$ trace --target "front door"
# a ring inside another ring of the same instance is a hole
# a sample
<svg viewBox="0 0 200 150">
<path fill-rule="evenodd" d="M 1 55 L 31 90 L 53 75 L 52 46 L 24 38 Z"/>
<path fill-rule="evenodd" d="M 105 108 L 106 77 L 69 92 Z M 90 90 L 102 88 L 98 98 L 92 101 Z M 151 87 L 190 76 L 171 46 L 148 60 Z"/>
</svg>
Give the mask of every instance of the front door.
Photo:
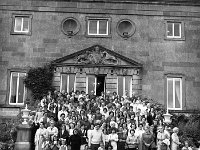
<svg viewBox="0 0 200 150">
<path fill-rule="evenodd" d="M 96 76 L 96 95 L 98 96 L 102 95 L 100 94 L 105 91 L 105 75 L 100 75 Z"/>
</svg>

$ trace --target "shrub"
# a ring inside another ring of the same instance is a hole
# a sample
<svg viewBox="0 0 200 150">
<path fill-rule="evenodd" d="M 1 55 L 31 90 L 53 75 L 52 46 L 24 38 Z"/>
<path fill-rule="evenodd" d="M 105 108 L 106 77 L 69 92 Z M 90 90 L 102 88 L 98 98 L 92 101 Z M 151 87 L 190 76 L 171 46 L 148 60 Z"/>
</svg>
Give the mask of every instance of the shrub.
<svg viewBox="0 0 200 150">
<path fill-rule="evenodd" d="M 177 115 L 173 114 L 172 124 L 174 128 L 175 126 L 179 128 L 179 135 L 181 143 L 184 143 L 184 141 L 188 140 L 190 145 L 197 147 L 198 147 L 198 141 L 200 141 L 200 115 L 194 115 L 186 116 L 182 114 L 181 115 Z"/>
<path fill-rule="evenodd" d="M 41 99 L 43 96 L 44 95 L 48 93 L 48 91 L 52 91 L 53 89 L 52 83 L 53 79 L 53 67 L 50 65 L 45 65 L 44 67 L 32 68 L 29 70 L 27 75 L 24 80 L 25 86 L 29 89 L 31 90 L 33 98 L 36 100 Z"/>
</svg>

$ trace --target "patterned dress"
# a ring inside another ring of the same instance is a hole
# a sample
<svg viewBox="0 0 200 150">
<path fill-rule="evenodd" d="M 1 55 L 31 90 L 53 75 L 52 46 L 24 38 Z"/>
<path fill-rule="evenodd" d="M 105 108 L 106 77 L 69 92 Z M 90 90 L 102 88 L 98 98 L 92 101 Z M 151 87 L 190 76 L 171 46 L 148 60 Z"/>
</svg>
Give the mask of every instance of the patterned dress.
<svg viewBox="0 0 200 150">
<path fill-rule="evenodd" d="M 166 133 L 162 132 L 163 133 L 159 132 L 158 131 L 157 138 L 157 150 L 167 150 L 168 146 L 162 142 L 166 139 L 169 139 L 168 135 Z"/>
<path fill-rule="evenodd" d="M 46 128 L 41 128 L 37 129 L 35 136 L 35 150 L 43 150 L 44 142 L 45 142 L 45 138 L 49 137 L 48 136 L 48 132 Z"/>
</svg>

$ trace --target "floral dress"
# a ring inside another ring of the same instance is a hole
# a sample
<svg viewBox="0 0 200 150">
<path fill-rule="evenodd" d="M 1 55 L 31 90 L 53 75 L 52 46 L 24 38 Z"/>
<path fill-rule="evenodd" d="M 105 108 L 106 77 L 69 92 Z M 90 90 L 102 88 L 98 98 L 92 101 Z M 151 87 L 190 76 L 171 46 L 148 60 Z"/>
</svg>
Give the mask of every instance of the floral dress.
<svg viewBox="0 0 200 150">
<path fill-rule="evenodd" d="M 166 133 L 162 132 L 163 133 L 159 132 L 158 131 L 157 138 L 157 150 L 167 150 L 168 146 L 162 142 L 166 139 L 169 139 L 168 135 Z"/>
</svg>

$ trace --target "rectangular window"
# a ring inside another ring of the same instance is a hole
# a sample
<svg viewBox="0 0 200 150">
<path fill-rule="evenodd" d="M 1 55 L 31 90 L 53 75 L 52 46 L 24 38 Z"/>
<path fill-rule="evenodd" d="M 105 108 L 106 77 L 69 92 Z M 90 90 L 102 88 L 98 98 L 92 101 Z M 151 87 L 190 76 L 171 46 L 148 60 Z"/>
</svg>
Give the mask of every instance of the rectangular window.
<svg viewBox="0 0 200 150">
<path fill-rule="evenodd" d="M 182 108 L 182 78 L 167 78 L 167 105 L 168 109 L 179 110 L 183 109 Z"/>
<path fill-rule="evenodd" d="M 95 75 L 87 75 L 87 82 L 86 80 L 87 84 L 86 88 L 87 90 L 86 91 L 87 95 L 89 93 L 90 95 L 91 91 L 94 91 L 96 95 L 96 84 L 97 80 Z"/>
<path fill-rule="evenodd" d="M 32 16 L 30 15 L 13 15 L 13 25 L 11 34 L 29 34 L 27 35 L 31 34 L 31 22 Z"/>
<path fill-rule="evenodd" d="M 180 21 L 181 22 L 177 21 L 166 21 L 166 37 L 164 38 L 171 40 L 169 39 L 174 40 L 183 40 L 185 39 L 184 34 L 184 23 Z"/>
<path fill-rule="evenodd" d="M 110 34 L 110 18 L 94 18 L 88 17 L 86 18 L 87 24 L 87 36 L 91 36 L 95 37 L 93 36 L 100 37 L 108 37 Z"/>
<path fill-rule="evenodd" d="M 88 35 L 108 35 L 108 20 L 89 20 L 88 25 Z"/>
<path fill-rule="evenodd" d="M 26 73 L 11 72 L 10 81 L 10 85 L 9 100 L 9 104 L 14 105 L 22 105 L 24 104 L 25 96 L 25 86 L 23 82 L 23 79 L 26 75 Z"/>
<path fill-rule="evenodd" d="M 61 86 L 59 87 L 61 87 L 60 91 L 64 91 L 63 90 L 66 92 L 72 92 L 74 89 L 75 78 L 75 74 L 62 74 L 61 77 Z"/>
<path fill-rule="evenodd" d="M 131 91 L 132 87 L 132 77 L 130 76 L 118 76 L 118 95 L 123 96 L 125 96 L 126 91 L 128 95 L 131 96 L 132 96 L 132 89 Z"/>
</svg>

